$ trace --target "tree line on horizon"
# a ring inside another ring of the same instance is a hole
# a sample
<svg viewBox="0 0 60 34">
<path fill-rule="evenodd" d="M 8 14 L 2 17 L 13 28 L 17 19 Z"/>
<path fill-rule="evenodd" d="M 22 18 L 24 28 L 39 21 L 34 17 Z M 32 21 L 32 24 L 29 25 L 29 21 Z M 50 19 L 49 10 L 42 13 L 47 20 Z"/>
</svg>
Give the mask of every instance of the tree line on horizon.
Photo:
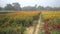
<svg viewBox="0 0 60 34">
<path fill-rule="evenodd" d="M 14 3 L 10 4 L 7 4 L 4 8 L 0 7 L 0 10 L 20 10 L 18 11 L 25 10 L 60 10 L 60 7 L 54 7 L 46 6 L 48 7 L 38 6 L 37 8 L 37 5 L 33 6 L 31 6 L 21 7 L 19 3 Z"/>
</svg>

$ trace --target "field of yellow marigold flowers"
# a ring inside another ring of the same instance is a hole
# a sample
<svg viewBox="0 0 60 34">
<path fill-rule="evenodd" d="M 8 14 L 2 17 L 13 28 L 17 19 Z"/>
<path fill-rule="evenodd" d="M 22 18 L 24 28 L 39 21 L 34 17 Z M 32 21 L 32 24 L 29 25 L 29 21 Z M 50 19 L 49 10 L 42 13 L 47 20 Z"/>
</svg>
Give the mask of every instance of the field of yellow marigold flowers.
<svg viewBox="0 0 60 34">
<path fill-rule="evenodd" d="M 0 32 L 2 34 L 6 33 L 6 34 L 10 34 L 11 33 L 11 34 L 25 34 L 26 28 L 30 27 L 31 26 L 33 25 L 33 21 L 36 20 L 38 21 L 39 18 L 39 15 L 41 17 L 41 20 L 43 22 L 43 28 L 40 30 L 39 34 L 60 34 L 60 11 L 41 11 L 41 12 L 40 11 L 15 11 L 15 12 L 13 11 L 13 12 L 8 12 L 8 13 L 0 14 Z M 40 15 L 41 15 L 41 16 Z M 42 31 L 43 30 L 43 31 Z"/>
<path fill-rule="evenodd" d="M 39 13 L 41 12 L 35 11 L 12 11 L 10 12 L 0 12 L 1 13 L 0 16 L 0 34 L 25 34 L 26 28 L 31 27 L 29 26 L 33 26 L 33 22 L 34 20 L 38 20 L 39 18 Z"/>
</svg>

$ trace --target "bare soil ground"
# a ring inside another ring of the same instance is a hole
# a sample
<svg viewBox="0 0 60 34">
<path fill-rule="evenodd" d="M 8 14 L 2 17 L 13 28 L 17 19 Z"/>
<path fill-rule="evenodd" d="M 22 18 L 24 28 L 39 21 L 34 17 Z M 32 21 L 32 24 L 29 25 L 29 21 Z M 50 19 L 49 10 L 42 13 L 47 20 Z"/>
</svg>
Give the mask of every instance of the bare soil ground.
<svg viewBox="0 0 60 34">
<path fill-rule="evenodd" d="M 39 30 L 40 32 L 41 24 L 41 20 L 39 18 L 38 22 L 38 26 L 37 24 L 36 30 L 34 34 L 38 34 Z"/>
<path fill-rule="evenodd" d="M 34 26 L 36 25 L 36 21 L 35 20 L 33 25 L 35 25 L 33 26 L 32 26 L 27 29 L 28 33 L 26 34 L 33 34 L 34 31 L 34 33 L 34 34 L 38 34 L 39 30 L 40 32 L 41 26 L 41 18 L 40 20 L 39 18 L 38 23 L 36 27 L 35 33 L 34 30 L 35 27 Z"/>
<path fill-rule="evenodd" d="M 32 26 L 28 28 L 27 27 L 27 31 L 28 33 L 26 34 L 33 34 L 36 23 L 36 21 L 33 21 L 33 26 Z"/>
</svg>

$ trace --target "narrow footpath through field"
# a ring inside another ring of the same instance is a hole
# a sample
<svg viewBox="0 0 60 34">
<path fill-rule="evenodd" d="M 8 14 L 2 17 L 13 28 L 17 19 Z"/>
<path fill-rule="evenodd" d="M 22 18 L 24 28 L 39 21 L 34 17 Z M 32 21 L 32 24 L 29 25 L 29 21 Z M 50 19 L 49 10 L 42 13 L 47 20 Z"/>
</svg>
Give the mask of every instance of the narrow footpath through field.
<svg viewBox="0 0 60 34">
<path fill-rule="evenodd" d="M 39 31 L 41 27 L 41 20 L 39 18 L 38 22 L 38 26 L 37 24 L 36 30 L 34 34 L 38 34 Z"/>
<path fill-rule="evenodd" d="M 35 23 L 36 27 L 33 26 L 27 29 L 29 30 L 28 34 L 38 34 L 38 32 L 40 31 L 41 28 L 41 17 L 39 18 L 37 26 Z M 34 32 L 34 28 L 35 28 L 35 32 Z M 34 32 L 34 33 L 33 33 Z"/>
</svg>

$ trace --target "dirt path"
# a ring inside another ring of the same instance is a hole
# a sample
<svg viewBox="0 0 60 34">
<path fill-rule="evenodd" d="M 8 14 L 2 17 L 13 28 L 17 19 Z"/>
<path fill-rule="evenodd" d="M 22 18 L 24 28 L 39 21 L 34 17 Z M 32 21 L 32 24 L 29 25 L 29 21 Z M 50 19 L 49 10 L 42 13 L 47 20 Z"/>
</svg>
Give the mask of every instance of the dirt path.
<svg viewBox="0 0 60 34">
<path fill-rule="evenodd" d="M 38 26 L 37 24 L 36 30 L 34 34 L 38 34 L 39 31 L 41 27 L 41 19 L 38 20 Z"/>
<path fill-rule="evenodd" d="M 33 34 L 33 31 L 34 33 L 34 34 L 38 34 L 39 30 L 40 32 L 41 26 L 41 19 L 39 17 L 38 23 L 36 27 L 35 33 L 34 31 L 35 26 L 34 28 L 34 26 L 28 28 L 28 31 L 30 31 L 26 34 Z M 36 25 L 36 24 L 35 23 L 35 25 Z"/>
<path fill-rule="evenodd" d="M 36 21 L 34 21 L 33 24 L 34 25 L 28 28 L 27 29 L 28 33 L 26 34 L 33 34 L 36 23 Z"/>
<path fill-rule="evenodd" d="M 28 29 L 28 33 L 26 34 L 32 34 L 34 30 L 34 27 L 29 27 Z"/>
</svg>

